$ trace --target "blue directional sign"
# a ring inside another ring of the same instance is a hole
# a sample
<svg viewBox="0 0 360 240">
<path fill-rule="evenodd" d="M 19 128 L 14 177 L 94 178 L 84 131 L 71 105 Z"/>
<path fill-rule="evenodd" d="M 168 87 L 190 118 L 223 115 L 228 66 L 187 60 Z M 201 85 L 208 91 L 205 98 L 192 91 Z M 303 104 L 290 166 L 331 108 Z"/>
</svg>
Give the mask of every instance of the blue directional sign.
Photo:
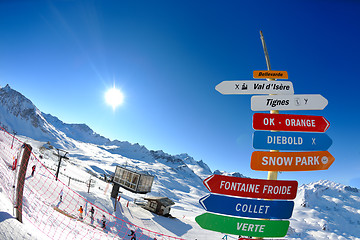
<svg viewBox="0 0 360 240">
<path fill-rule="evenodd" d="M 268 200 L 251 199 L 243 198 L 239 198 L 223 195 L 210 194 L 201 198 L 199 202 L 204 209 L 210 212 L 234 216 L 255 218 L 274 219 L 289 219 L 293 213 L 294 201 Z"/>
<path fill-rule="evenodd" d="M 314 133 L 292 132 L 277 132 L 259 131 L 255 131 L 253 137 L 253 147 L 256 149 L 262 149 L 285 150 L 292 150 L 296 151 L 300 150 L 309 151 L 326 151 L 332 144 L 332 140 L 327 134 L 323 133 Z"/>
</svg>

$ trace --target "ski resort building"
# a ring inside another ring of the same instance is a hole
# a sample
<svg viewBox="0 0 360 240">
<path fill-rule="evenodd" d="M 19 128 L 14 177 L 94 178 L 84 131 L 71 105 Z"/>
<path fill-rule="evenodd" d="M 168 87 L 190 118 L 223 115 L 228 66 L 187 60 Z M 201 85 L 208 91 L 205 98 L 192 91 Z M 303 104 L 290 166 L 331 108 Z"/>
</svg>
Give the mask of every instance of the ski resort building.
<svg viewBox="0 0 360 240">
<path fill-rule="evenodd" d="M 175 204 L 172 200 L 166 197 L 150 197 L 146 198 L 143 198 L 148 201 L 146 205 L 142 207 L 144 208 L 159 215 L 167 216 L 170 214 L 170 210 L 171 206 Z"/>
<path fill-rule="evenodd" d="M 122 187 L 132 192 L 137 193 L 141 193 L 145 194 L 149 192 L 151 192 L 151 188 L 153 183 L 154 176 L 148 174 L 136 172 L 129 169 L 123 168 L 125 167 L 116 166 L 115 174 L 113 180 L 114 184 L 113 191 L 114 193 L 112 194 L 116 199 L 115 192 L 118 191 L 119 187 Z M 114 190 L 116 188 L 118 189 Z"/>
</svg>

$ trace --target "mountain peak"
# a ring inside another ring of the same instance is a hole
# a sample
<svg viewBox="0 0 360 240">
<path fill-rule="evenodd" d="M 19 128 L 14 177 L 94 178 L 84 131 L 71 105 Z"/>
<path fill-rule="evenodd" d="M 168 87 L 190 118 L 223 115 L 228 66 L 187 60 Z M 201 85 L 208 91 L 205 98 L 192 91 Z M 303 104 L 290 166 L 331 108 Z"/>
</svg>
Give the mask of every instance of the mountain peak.
<svg viewBox="0 0 360 240">
<path fill-rule="evenodd" d="M 6 84 L 6 85 L 3 89 L 4 91 L 8 91 L 12 90 L 10 86 L 8 85 L 10 84 Z"/>
<path fill-rule="evenodd" d="M 74 140 L 81 142 L 102 145 L 104 149 L 111 153 L 118 154 L 131 159 L 153 159 L 150 161 L 165 161 L 173 167 L 186 166 L 203 179 L 212 173 L 210 169 L 203 161 L 197 161 L 192 157 L 185 153 L 177 155 L 171 155 L 160 150 L 154 151 L 149 151 L 146 147 L 139 144 L 132 144 L 128 142 L 115 140 L 113 141 L 100 135 L 95 132 L 86 124 L 68 124 L 63 122 L 55 116 L 41 112 L 36 107 L 32 102 L 20 93 L 14 90 L 7 84 L 5 87 L 0 89 L 0 124 L 8 131 L 16 131 L 18 135 L 23 135 L 39 141 L 51 142 L 55 147 L 64 148 L 74 147 Z"/>
</svg>

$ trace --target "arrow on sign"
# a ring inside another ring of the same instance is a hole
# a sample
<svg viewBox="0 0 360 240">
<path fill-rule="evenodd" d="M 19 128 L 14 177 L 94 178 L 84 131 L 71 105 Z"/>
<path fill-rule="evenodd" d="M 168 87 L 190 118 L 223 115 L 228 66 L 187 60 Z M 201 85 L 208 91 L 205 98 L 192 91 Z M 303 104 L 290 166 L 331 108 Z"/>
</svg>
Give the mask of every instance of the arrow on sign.
<svg viewBox="0 0 360 240">
<path fill-rule="evenodd" d="M 223 94 L 294 94 L 294 90 L 293 87 L 292 82 L 288 81 L 261 81 L 248 80 L 244 81 L 224 81 L 217 85 L 215 88 L 217 91 Z"/>
<path fill-rule="evenodd" d="M 294 201 L 270 200 L 263 200 L 242 198 L 238 198 L 229 196 L 209 194 L 201 198 L 199 202 L 204 209 L 210 212 L 234 216 L 243 217 L 255 218 L 274 219 L 289 219 L 293 213 Z"/>
<path fill-rule="evenodd" d="M 234 177 L 230 176 L 218 175 L 211 175 L 203 181 L 204 184 L 209 191 L 213 193 L 229 195 L 241 197 L 255 198 L 274 199 L 294 199 L 297 193 L 298 181 L 280 180 L 271 180 L 257 179 Z"/>
<path fill-rule="evenodd" d="M 284 237 L 287 233 L 290 222 L 289 221 L 273 220 L 264 220 L 248 219 L 232 217 L 220 215 L 209 213 L 205 213 L 200 215 L 195 218 L 195 221 L 204 229 L 210 230 L 223 233 L 238 235 L 242 235 L 256 237 Z"/>
<path fill-rule="evenodd" d="M 252 96 L 251 101 L 251 109 L 254 111 L 260 111 L 283 110 L 323 110 L 327 106 L 328 102 L 324 97 L 319 94 L 311 94 L 307 95 L 280 95 L 258 96 Z"/>
<path fill-rule="evenodd" d="M 274 132 L 256 131 L 253 135 L 253 147 L 256 149 L 267 149 L 269 150 L 273 149 L 280 150 L 305 150 L 324 151 L 328 149 L 332 145 L 332 141 L 328 135 L 324 133 L 312 133 L 290 132 Z"/>
<path fill-rule="evenodd" d="M 268 152 L 256 151 L 252 153 L 251 160 L 251 170 L 268 171 L 302 171 L 323 170 L 327 170 L 331 166 L 335 159 L 328 151 L 300 152 Z"/>
<path fill-rule="evenodd" d="M 321 116 L 301 115 L 280 114 L 258 113 L 253 114 L 253 126 L 254 130 L 262 130 L 287 131 L 310 132 L 326 132 L 330 125 L 328 120 Z"/>
</svg>

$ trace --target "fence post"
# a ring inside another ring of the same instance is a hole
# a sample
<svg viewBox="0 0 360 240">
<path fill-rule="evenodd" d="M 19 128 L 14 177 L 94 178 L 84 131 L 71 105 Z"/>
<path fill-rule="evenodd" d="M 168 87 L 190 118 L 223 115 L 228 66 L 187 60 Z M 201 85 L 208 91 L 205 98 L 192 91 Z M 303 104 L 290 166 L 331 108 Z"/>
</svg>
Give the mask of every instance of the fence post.
<svg viewBox="0 0 360 240">
<path fill-rule="evenodd" d="M 23 192 L 25 181 L 26 170 L 27 170 L 28 163 L 32 149 L 32 147 L 24 142 L 24 151 L 22 157 L 19 173 L 18 177 L 16 195 L 16 219 L 21 222 L 22 222 L 22 210 L 23 196 Z"/>
</svg>

